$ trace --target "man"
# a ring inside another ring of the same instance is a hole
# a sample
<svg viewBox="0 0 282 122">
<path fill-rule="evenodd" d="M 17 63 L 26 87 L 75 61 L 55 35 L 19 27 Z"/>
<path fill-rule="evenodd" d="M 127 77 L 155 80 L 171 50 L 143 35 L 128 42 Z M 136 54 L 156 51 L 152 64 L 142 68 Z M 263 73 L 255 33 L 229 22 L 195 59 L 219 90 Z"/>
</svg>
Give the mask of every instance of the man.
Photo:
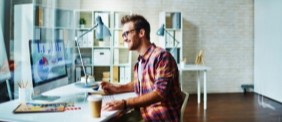
<svg viewBox="0 0 282 122">
<path fill-rule="evenodd" d="M 134 108 L 140 108 L 141 114 L 144 121 L 167 121 L 178 122 L 180 115 L 180 110 L 183 100 L 179 83 L 179 74 L 176 62 L 170 53 L 163 49 L 150 42 L 150 25 L 146 19 L 142 16 L 138 15 L 128 15 L 121 18 L 121 23 L 123 26 L 123 32 L 122 36 L 124 40 L 124 42 L 128 45 L 128 49 L 137 51 L 139 55 L 138 60 L 134 67 L 134 81 L 127 84 L 122 85 L 118 84 L 113 84 L 106 82 L 101 82 L 102 89 L 108 94 L 127 92 L 135 91 L 138 96 L 124 100 L 119 100 L 110 102 L 103 106 L 104 110 L 111 110 L 124 109 L 129 107 Z"/>
</svg>

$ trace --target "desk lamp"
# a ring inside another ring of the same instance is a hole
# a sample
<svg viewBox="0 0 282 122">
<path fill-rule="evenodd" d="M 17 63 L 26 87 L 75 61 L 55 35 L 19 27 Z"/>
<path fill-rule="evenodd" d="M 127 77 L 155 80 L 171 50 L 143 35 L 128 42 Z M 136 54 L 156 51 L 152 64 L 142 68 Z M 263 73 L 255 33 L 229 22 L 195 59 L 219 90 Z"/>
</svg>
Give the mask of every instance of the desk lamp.
<svg viewBox="0 0 282 122">
<path fill-rule="evenodd" d="M 80 39 L 85 35 L 90 32 L 91 32 L 95 29 L 96 30 L 95 33 L 95 38 L 98 40 L 102 40 L 107 37 L 111 36 L 110 30 L 105 26 L 103 22 L 101 17 L 99 16 L 97 16 L 96 21 L 97 22 L 96 25 L 80 35 L 75 37 L 75 41 L 78 51 L 80 60 L 82 65 L 83 71 L 83 72 L 85 75 L 85 82 L 76 82 L 75 85 L 79 87 L 86 88 L 92 87 L 98 84 L 94 82 L 89 82 L 88 80 L 88 76 L 89 76 L 86 72 L 84 63 L 82 59 L 80 48 L 78 41 Z M 95 79 L 94 80 L 95 82 Z"/>
<path fill-rule="evenodd" d="M 157 34 L 159 36 L 164 36 L 165 31 L 172 39 L 173 37 L 173 39 L 177 44 L 173 46 L 172 50 L 169 52 L 171 53 L 175 52 L 174 51 L 177 47 L 180 42 L 172 35 L 165 29 L 165 25 L 164 24 L 158 29 Z"/>
</svg>

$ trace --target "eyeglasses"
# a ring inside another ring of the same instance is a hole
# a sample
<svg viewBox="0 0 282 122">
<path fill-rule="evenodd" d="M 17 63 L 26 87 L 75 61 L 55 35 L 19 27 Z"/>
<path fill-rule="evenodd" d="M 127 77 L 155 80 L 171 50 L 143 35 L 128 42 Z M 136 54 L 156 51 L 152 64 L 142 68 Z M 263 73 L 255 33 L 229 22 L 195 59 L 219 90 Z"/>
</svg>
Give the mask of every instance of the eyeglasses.
<svg viewBox="0 0 282 122">
<path fill-rule="evenodd" d="M 130 29 L 132 30 L 125 31 L 122 35 L 123 38 L 125 38 L 129 35 L 128 34 L 134 31 L 136 31 L 136 29 Z"/>
</svg>

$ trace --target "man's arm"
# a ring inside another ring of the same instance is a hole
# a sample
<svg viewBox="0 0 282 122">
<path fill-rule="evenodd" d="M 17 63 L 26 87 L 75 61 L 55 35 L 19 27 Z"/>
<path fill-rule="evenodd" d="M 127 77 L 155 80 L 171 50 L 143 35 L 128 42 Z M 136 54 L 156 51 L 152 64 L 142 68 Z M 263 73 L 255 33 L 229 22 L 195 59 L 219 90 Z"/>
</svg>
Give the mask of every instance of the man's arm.
<svg viewBox="0 0 282 122">
<path fill-rule="evenodd" d="M 103 110 L 109 110 L 107 111 L 114 110 L 123 109 L 129 107 L 138 107 L 147 106 L 153 103 L 154 103 L 158 102 L 162 100 L 161 96 L 155 91 L 148 93 L 141 96 L 139 96 L 134 98 L 130 98 L 126 100 L 117 100 L 106 103 L 104 107 L 103 106 Z"/>
<path fill-rule="evenodd" d="M 129 92 L 133 92 L 134 90 L 134 82 L 129 82 L 129 83 L 121 85 L 122 84 L 118 85 L 118 93 Z"/>
<path fill-rule="evenodd" d="M 163 100 L 161 96 L 156 92 L 158 91 L 155 91 L 145 94 L 142 95 L 137 97 L 127 99 L 126 102 L 126 106 L 129 107 L 138 107 L 147 106 L 149 105 L 160 101 Z"/>
<path fill-rule="evenodd" d="M 126 84 L 120 85 L 122 84 L 114 84 L 107 82 L 102 82 L 101 85 L 102 88 L 106 94 L 113 94 L 118 93 L 129 92 L 133 92 L 134 90 L 134 82 L 130 82 Z"/>
</svg>

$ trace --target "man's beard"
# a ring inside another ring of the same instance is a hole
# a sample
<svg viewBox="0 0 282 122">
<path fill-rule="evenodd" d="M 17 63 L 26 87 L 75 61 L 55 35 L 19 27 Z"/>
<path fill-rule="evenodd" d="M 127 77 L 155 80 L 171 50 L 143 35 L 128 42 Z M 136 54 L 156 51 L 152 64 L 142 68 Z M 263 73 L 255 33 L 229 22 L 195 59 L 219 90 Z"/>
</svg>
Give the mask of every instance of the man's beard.
<svg viewBox="0 0 282 122">
<path fill-rule="evenodd" d="M 141 43 L 141 39 L 138 37 L 137 38 L 136 36 L 135 41 L 136 42 L 132 43 L 132 46 L 127 48 L 130 50 L 136 50 L 140 47 Z M 129 46 L 129 45 L 128 44 L 128 46 Z"/>
</svg>

